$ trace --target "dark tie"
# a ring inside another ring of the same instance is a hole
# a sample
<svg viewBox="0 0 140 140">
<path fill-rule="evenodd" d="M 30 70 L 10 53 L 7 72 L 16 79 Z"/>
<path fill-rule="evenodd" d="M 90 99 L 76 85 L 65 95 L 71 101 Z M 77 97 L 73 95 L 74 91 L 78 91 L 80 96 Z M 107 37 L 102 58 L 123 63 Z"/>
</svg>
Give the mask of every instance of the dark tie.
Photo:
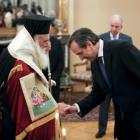
<svg viewBox="0 0 140 140">
<path fill-rule="evenodd" d="M 102 73 L 103 77 L 105 81 L 109 87 L 110 88 L 111 88 L 111 84 L 110 83 L 106 72 L 104 63 L 103 62 L 103 57 L 98 57 L 98 61 L 100 69 Z"/>
<path fill-rule="evenodd" d="M 117 40 L 117 36 L 115 36 L 114 35 L 113 40 Z"/>
</svg>

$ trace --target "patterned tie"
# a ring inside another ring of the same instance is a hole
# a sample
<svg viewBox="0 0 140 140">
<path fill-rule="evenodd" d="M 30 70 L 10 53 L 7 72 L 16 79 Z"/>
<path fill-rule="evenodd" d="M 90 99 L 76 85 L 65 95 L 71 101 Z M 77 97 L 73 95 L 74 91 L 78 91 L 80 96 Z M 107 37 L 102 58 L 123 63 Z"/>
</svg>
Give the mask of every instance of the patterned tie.
<svg viewBox="0 0 140 140">
<path fill-rule="evenodd" d="M 105 69 L 105 64 L 103 62 L 104 58 L 103 60 L 103 57 L 98 57 L 98 63 L 103 76 L 103 77 L 109 88 L 111 88 L 111 84 L 110 83 Z"/>
</svg>

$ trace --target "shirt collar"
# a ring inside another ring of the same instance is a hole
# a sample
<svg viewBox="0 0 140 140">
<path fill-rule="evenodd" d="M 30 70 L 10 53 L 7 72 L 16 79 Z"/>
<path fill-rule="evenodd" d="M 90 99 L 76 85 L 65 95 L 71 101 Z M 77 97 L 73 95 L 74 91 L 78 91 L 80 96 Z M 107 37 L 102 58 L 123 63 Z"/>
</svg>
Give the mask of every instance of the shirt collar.
<svg viewBox="0 0 140 140">
<path fill-rule="evenodd" d="M 119 32 L 115 37 L 115 39 L 114 38 L 114 37 L 110 31 L 110 38 L 111 40 L 116 40 L 119 39 Z"/>
<path fill-rule="evenodd" d="M 103 40 L 100 39 L 99 42 L 100 46 L 99 47 L 98 57 L 103 57 L 103 47 L 104 43 Z"/>
</svg>

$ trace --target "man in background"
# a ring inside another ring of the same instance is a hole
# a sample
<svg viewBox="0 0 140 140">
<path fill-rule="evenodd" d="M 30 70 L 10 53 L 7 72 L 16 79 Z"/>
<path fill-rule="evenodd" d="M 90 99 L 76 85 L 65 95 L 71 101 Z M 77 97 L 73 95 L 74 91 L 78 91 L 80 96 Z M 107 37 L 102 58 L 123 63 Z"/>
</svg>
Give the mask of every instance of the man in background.
<svg viewBox="0 0 140 140">
<path fill-rule="evenodd" d="M 121 31 L 123 27 L 123 21 L 122 16 L 114 14 L 116 15 L 112 15 L 110 19 L 110 30 L 107 32 L 100 35 L 100 38 L 104 40 L 121 40 L 126 41 L 132 44 L 132 38 L 129 36 L 125 34 L 121 33 Z M 106 133 L 107 125 L 108 117 L 109 107 L 111 99 L 111 98 L 110 94 L 107 94 L 106 98 L 102 104 L 100 105 L 99 112 L 99 123 L 98 125 L 99 129 L 95 137 L 98 138 L 99 138 L 103 137 Z"/>
<path fill-rule="evenodd" d="M 52 86 L 52 94 L 54 98 L 57 101 L 55 102 L 59 102 L 60 94 L 60 80 L 64 67 L 64 50 L 62 46 L 61 42 L 58 38 L 57 40 L 56 31 L 55 33 L 56 30 L 54 22 L 51 22 L 50 37 L 51 46 L 51 50 L 49 51 L 50 65 L 51 76 L 52 80 L 53 80 L 57 83 L 56 84 L 55 86 Z M 48 71 L 47 68 L 44 72 L 45 76 L 48 77 Z"/>
<path fill-rule="evenodd" d="M 110 27 L 109 31 L 100 35 L 100 38 L 104 40 L 118 40 L 116 39 L 127 41 L 131 43 L 132 43 L 132 38 L 129 36 L 125 34 L 121 33 L 121 31 L 123 27 L 123 19 L 120 15 L 114 14 L 116 15 L 112 15 L 110 19 Z"/>
</svg>

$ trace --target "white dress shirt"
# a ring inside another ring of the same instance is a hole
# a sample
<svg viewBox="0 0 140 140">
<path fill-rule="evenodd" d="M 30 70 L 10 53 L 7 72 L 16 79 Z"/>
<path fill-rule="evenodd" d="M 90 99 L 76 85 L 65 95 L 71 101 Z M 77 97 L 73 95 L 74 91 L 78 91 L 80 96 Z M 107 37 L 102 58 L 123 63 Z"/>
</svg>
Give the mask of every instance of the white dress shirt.
<svg viewBox="0 0 140 140">
<path fill-rule="evenodd" d="M 110 31 L 110 39 L 113 40 L 118 40 L 119 38 L 119 32 L 117 35 L 113 36 L 113 35 Z"/>
</svg>

